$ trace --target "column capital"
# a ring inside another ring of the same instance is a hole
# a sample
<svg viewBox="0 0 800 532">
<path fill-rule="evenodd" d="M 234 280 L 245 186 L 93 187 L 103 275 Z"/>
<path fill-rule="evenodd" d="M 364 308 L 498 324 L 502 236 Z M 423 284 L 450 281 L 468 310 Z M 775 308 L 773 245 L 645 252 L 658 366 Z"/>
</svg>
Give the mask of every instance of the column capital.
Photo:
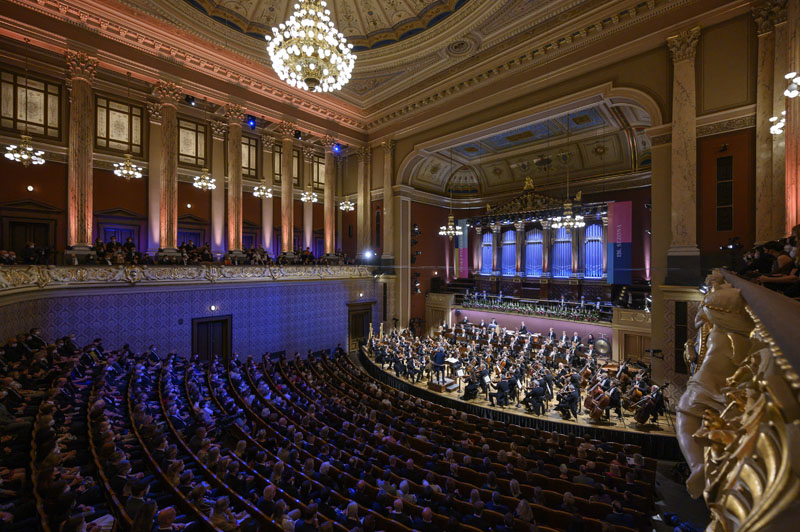
<svg viewBox="0 0 800 532">
<path fill-rule="evenodd" d="M 365 162 L 369 162 L 371 158 L 371 150 L 369 146 L 362 146 L 356 150 L 356 154 L 361 161 Z"/>
<path fill-rule="evenodd" d="M 241 105 L 228 103 L 224 107 L 224 115 L 228 121 L 229 124 L 237 124 L 241 125 L 244 120 L 245 116 L 245 109 Z"/>
<path fill-rule="evenodd" d="M 82 79 L 92 84 L 98 64 L 98 60 L 90 56 L 85 52 L 79 51 L 65 50 L 65 58 L 68 74 L 68 83 L 73 80 L 78 79 Z"/>
<path fill-rule="evenodd" d="M 296 124 L 287 121 L 283 121 L 277 126 L 277 131 L 282 139 L 293 139 L 295 130 L 297 129 Z"/>
<path fill-rule="evenodd" d="M 169 105 L 176 106 L 177 102 L 180 101 L 182 90 L 176 83 L 162 80 L 158 80 L 155 85 L 154 90 L 157 97 L 161 105 Z"/>
<path fill-rule="evenodd" d="M 397 142 L 391 139 L 390 140 L 384 141 L 381 144 L 385 152 L 386 153 L 391 155 L 393 152 Z"/>
<path fill-rule="evenodd" d="M 696 27 L 682 31 L 678 34 L 667 38 L 667 44 L 671 53 L 674 64 L 684 60 L 694 59 L 696 51 L 696 47 L 699 40 L 700 32 L 700 25 Z"/>
<path fill-rule="evenodd" d="M 523 232 L 525 229 L 526 224 L 525 221 L 518 221 L 514 223 L 515 230 L 518 232 Z"/>
<path fill-rule="evenodd" d="M 752 7 L 752 14 L 757 26 L 757 32 L 759 36 L 773 31 L 776 24 L 786 21 L 787 15 L 786 0 L 765 0 Z"/>
<path fill-rule="evenodd" d="M 501 229 L 501 226 L 498 224 L 492 224 L 490 227 L 492 232 L 498 234 L 496 233 L 500 233 Z"/>
<path fill-rule="evenodd" d="M 603 216 L 601 220 L 604 227 L 607 227 L 608 225 L 608 218 L 607 216 Z"/>
<path fill-rule="evenodd" d="M 321 142 L 324 148 L 326 153 L 330 152 L 333 153 L 333 148 L 337 143 L 336 139 L 330 136 L 326 135 L 326 136 L 322 137 Z"/>
<path fill-rule="evenodd" d="M 275 141 L 274 136 L 268 133 L 262 133 L 261 137 L 262 147 L 262 151 L 273 151 L 274 141 Z"/>
<path fill-rule="evenodd" d="M 224 122 L 219 120 L 213 120 L 209 122 L 209 127 L 213 139 L 224 140 L 226 134 L 228 129 L 228 125 Z"/>
<path fill-rule="evenodd" d="M 540 222 L 544 231 L 550 228 L 551 227 L 551 223 L 550 220 L 543 220 Z"/>
<path fill-rule="evenodd" d="M 308 146 L 303 146 L 302 150 L 302 154 L 305 161 L 309 162 L 313 162 L 313 158 L 316 154 L 315 152 L 314 147 L 306 145 Z"/>
<path fill-rule="evenodd" d="M 146 102 L 147 109 L 150 122 L 155 123 L 160 125 L 162 120 L 161 104 L 157 102 Z"/>
<path fill-rule="evenodd" d="M 476 226 L 475 229 L 477 234 L 480 235 L 483 233 L 484 229 L 484 227 L 482 226 Z"/>
</svg>

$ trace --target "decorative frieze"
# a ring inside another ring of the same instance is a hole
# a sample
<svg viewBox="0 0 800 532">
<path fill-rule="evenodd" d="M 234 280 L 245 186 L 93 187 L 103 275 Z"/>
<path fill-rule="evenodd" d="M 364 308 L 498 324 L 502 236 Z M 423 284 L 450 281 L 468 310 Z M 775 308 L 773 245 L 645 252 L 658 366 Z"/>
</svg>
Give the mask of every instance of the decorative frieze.
<svg viewBox="0 0 800 532">
<path fill-rule="evenodd" d="M 676 35 L 667 38 L 667 44 L 671 53 L 674 62 L 684 61 L 695 57 L 697 44 L 700 36 L 700 27 L 698 26 L 691 29 L 683 31 Z"/>
<path fill-rule="evenodd" d="M 740 117 L 700 126 L 697 127 L 697 137 L 704 137 L 718 134 L 726 132 L 744 129 L 755 127 L 755 115 L 750 115 L 748 116 Z"/>
</svg>

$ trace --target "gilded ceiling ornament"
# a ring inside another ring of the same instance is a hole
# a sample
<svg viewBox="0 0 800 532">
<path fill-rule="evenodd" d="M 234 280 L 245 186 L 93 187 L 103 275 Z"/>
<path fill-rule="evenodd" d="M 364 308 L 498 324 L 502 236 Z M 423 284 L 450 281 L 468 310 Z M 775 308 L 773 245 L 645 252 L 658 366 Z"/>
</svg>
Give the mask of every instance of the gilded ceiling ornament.
<svg viewBox="0 0 800 532">
<path fill-rule="evenodd" d="M 676 35 L 667 38 L 667 44 L 672 55 L 673 62 L 677 62 L 685 60 L 694 59 L 696 51 L 696 47 L 699 40 L 701 28 L 699 26 L 685 30 Z"/>
<path fill-rule="evenodd" d="M 81 79 L 88 81 L 90 84 L 93 80 L 99 63 L 97 59 L 90 56 L 86 53 L 82 51 L 65 50 L 65 59 L 70 80 Z"/>
</svg>

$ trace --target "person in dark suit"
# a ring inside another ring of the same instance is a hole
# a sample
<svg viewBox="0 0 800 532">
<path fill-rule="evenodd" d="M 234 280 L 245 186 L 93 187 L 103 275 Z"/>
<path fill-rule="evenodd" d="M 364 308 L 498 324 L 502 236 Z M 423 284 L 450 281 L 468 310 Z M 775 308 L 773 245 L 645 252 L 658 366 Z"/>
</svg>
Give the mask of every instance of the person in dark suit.
<svg viewBox="0 0 800 532">
<path fill-rule="evenodd" d="M 580 345 L 581 341 L 581 337 L 579 336 L 577 331 L 575 331 L 571 339 L 571 342 L 576 345 Z"/>
<path fill-rule="evenodd" d="M 510 375 L 506 375 L 506 377 L 501 379 L 497 384 L 492 383 L 491 385 L 497 392 L 490 392 L 489 395 L 490 405 L 495 406 L 495 398 L 498 406 L 507 406 L 510 390 Z"/>
<path fill-rule="evenodd" d="M 488 522 L 483 518 L 484 502 L 479 500 L 473 503 L 473 513 L 463 517 L 463 522 L 468 525 L 484 531 L 489 531 Z"/>
<path fill-rule="evenodd" d="M 505 514 L 509 512 L 509 508 L 501 502 L 501 494 L 497 491 L 492 491 L 491 501 L 485 505 L 486 509 L 491 510 L 497 512 L 501 514 Z"/>
<path fill-rule="evenodd" d="M 414 519 L 413 528 L 422 532 L 437 532 L 441 529 L 433 521 L 433 513 L 430 507 L 425 507 L 422 511 L 420 517 Z"/>
<path fill-rule="evenodd" d="M 610 399 L 609 405 L 606 410 L 606 418 L 610 418 L 610 412 L 613 408 L 619 419 L 623 417 L 621 409 L 621 398 L 622 394 L 618 382 L 615 378 L 611 383 L 611 387 L 606 391 L 609 395 Z"/>
<path fill-rule="evenodd" d="M 527 390 L 526 395 L 523 401 L 527 408 L 533 411 L 535 415 L 540 415 L 544 414 L 544 410 L 545 390 L 537 380 L 534 380 L 531 387 Z"/>
<path fill-rule="evenodd" d="M 518 332 L 520 334 L 527 334 L 528 331 L 524 321 L 522 322 Z"/>
<path fill-rule="evenodd" d="M 611 504 L 612 508 L 612 512 L 606 515 L 605 521 L 613 525 L 619 525 L 631 528 L 635 528 L 636 524 L 634 517 L 631 514 L 625 513 L 622 503 L 618 500 L 614 500 Z"/>
<path fill-rule="evenodd" d="M 443 384 L 444 382 L 444 375 L 445 363 L 446 355 L 443 347 L 439 346 L 433 357 L 434 370 L 436 375 L 436 381 Z"/>
<path fill-rule="evenodd" d="M 578 417 L 578 406 L 580 397 L 577 389 L 571 384 L 568 387 L 567 392 L 563 397 L 561 402 L 554 408 L 560 412 L 565 419 L 570 419 L 570 413 L 577 421 Z"/>
</svg>

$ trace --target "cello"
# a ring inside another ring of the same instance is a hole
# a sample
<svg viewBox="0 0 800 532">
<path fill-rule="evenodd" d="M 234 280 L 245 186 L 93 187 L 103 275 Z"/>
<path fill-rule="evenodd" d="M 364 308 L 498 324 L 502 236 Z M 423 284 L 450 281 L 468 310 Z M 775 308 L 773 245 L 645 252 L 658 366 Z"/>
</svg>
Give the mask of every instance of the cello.
<svg viewBox="0 0 800 532">
<path fill-rule="evenodd" d="M 595 421 L 599 422 L 610 403 L 610 397 L 603 389 L 599 387 L 600 383 L 599 381 L 592 388 L 588 390 L 584 403 L 584 408 L 589 416 Z"/>
</svg>

